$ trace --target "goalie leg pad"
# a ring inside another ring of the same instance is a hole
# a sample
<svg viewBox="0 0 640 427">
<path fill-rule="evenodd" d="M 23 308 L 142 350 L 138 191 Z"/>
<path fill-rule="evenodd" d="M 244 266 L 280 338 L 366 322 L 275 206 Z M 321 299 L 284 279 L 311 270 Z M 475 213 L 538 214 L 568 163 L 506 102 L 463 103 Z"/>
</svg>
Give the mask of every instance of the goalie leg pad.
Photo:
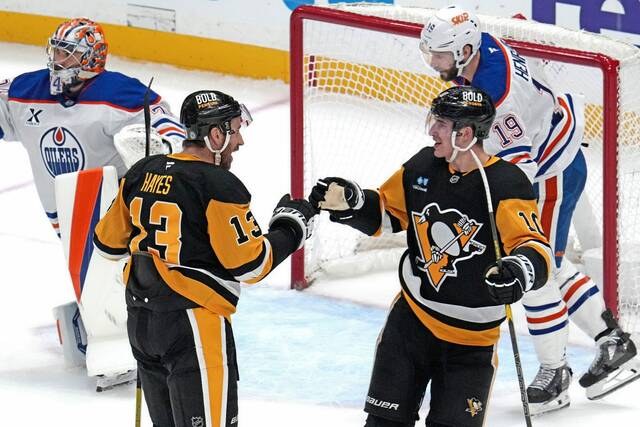
<svg viewBox="0 0 640 427">
<path fill-rule="evenodd" d="M 99 217 L 105 213 L 118 191 L 117 171 L 111 165 L 100 169 L 93 169 L 59 175 L 56 179 L 56 197 L 61 237 L 81 315 L 86 331 L 87 356 L 86 361 L 88 376 L 105 376 L 118 375 L 136 368 L 135 362 L 129 347 L 126 326 L 126 309 L 122 279 L 123 264 L 104 258 L 94 251 L 92 244 L 93 228 Z"/>
<path fill-rule="evenodd" d="M 86 362 L 87 336 L 77 303 L 75 301 L 54 308 L 53 313 L 60 342 L 63 348 L 65 366 L 69 367 L 84 366 Z"/>
</svg>

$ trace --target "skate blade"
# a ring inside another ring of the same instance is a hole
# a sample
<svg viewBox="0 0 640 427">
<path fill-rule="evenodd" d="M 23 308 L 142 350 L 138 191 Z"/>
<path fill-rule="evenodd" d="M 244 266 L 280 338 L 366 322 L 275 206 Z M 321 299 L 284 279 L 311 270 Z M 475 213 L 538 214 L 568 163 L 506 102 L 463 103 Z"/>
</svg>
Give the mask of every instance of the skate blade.
<svg viewBox="0 0 640 427">
<path fill-rule="evenodd" d="M 597 400 L 602 398 L 627 385 L 640 378 L 640 367 L 637 361 L 632 360 L 621 366 L 615 371 L 603 380 L 585 389 L 588 400 Z"/>
<path fill-rule="evenodd" d="M 529 402 L 530 416 L 535 417 L 540 416 L 547 413 L 554 412 L 567 407 L 570 405 L 570 399 L 568 393 L 564 392 L 557 397 L 553 400 L 548 402 L 540 403 L 533 403 Z"/>
<path fill-rule="evenodd" d="M 96 392 L 100 392 L 107 391 L 119 386 L 123 385 L 130 384 L 136 381 L 137 375 L 136 369 L 131 371 L 113 376 L 98 376 L 96 384 Z"/>
</svg>

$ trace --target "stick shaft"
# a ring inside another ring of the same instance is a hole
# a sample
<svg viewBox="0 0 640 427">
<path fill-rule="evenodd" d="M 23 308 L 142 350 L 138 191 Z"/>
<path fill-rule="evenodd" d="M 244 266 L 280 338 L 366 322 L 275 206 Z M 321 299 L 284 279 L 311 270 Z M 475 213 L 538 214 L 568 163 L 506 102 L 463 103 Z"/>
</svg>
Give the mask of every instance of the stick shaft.
<svg viewBox="0 0 640 427">
<path fill-rule="evenodd" d="M 141 407 L 142 395 L 141 382 L 139 373 L 137 373 L 136 384 L 136 390 L 135 395 L 136 399 L 135 416 L 135 427 L 140 427 L 141 423 Z"/>
<path fill-rule="evenodd" d="M 511 342 L 518 380 L 523 411 L 527 427 L 532 427 L 532 424 L 522 367 L 515 328 L 512 315 L 511 307 L 508 303 L 505 308 Z M 471 148 L 470 153 L 479 169 L 485 190 L 487 201 L 488 210 L 496 258 L 498 265 L 501 263 L 501 255 L 496 225 L 488 180 L 482 164 Z"/>
</svg>

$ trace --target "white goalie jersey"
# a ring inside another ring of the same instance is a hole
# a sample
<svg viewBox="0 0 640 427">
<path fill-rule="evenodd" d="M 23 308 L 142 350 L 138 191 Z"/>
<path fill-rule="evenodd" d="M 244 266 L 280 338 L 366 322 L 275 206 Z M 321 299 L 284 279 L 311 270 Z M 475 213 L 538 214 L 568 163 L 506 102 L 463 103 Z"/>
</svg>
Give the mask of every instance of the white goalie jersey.
<svg viewBox="0 0 640 427">
<path fill-rule="evenodd" d="M 584 101 L 582 96 L 578 95 L 554 93 L 553 89 L 548 86 L 544 73 L 537 61 L 530 61 L 521 56 L 513 49 L 501 40 L 487 33 L 482 33 L 482 40 L 480 50 L 480 62 L 471 84 L 487 92 L 493 99 L 497 109 L 496 117 L 492 127 L 489 139 L 484 142 L 485 150 L 517 165 L 524 171 L 532 182 L 556 175 L 568 166 L 575 156 L 583 139 L 584 121 Z"/>
<path fill-rule="evenodd" d="M 76 99 L 69 99 L 59 95 L 51 95 L 49 91 L 49 71 L 45 69 L 19 75 L 12 81 L 0 81 L 0 138 L 21 142 L 28 153 L 38 193 L 46 213 L 54 228 L 58 231 L 58 222 L 54 188 L 55 177 L 61 174 L 111 165 L 115 166 L 120 177 L 125 173 L 126 167 L 114 145 L 114 136 L 126 125 L 144 123 L 143 101 L 146 88 L 140 81 L 116 72 L 104 71 L 88 82 Z M 180 147 L 185 135 L 183 128 L 171 114 L 167 103 L 152 91 L 150 95 L 151 124 L 164 140 L 169 140 L 174 148 Z"/>
</svg>

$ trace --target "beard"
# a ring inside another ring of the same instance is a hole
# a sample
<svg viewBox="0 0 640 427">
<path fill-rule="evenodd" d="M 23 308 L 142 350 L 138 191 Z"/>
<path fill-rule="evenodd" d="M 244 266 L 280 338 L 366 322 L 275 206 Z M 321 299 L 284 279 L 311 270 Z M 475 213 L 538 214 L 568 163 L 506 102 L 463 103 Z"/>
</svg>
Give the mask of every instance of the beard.
<svg viewBox="0 0 640 427">
<path fill-rule="evenodd" d="M 440 77 L 443 81 L 448 82 L 453 81 L 458 75 L 458 68 L 454 66 L 453 67 L 447 70 L 440 71 Z"/>
</svg>

